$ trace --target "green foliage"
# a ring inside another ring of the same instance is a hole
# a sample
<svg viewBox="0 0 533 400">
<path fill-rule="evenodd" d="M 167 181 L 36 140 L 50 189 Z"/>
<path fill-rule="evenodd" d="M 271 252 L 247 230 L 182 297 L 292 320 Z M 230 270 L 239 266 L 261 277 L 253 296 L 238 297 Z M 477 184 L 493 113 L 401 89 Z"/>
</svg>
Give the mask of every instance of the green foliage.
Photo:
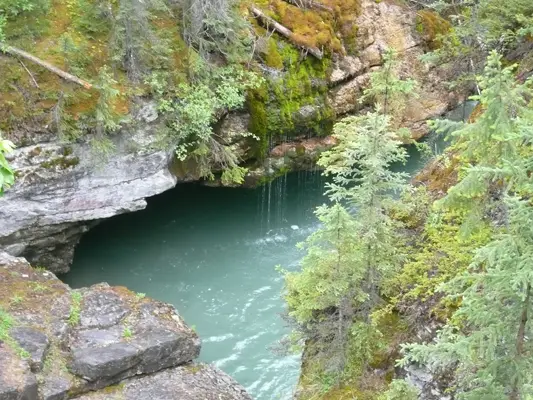
<svg viewBox="0 0 533 400">
<path fill-rule="evenodd" d="M 162 38 L 157 36 L 150 23 L 150 19 L 159 12 L 172 13 L 163 0 L 120 0 L 117 14 L 115 15 L 113 38 L 113 59 L 122 65 L 131 80 L 136 83 L 142 81 L 149 71 L 160 69 L 163 66 L 168 66 L 168 60 L 171 55 L 171 47 L 169 42 Z"/>
<path fill-rule="evenodd" d="M 401 79 L 398 73 L 399 61 L 394 50 L 388 49 L 383 56 L 383 66 L 377 71 L 371 74 L 370 79 L 370 85 L 364 91 L 363 96 L 358 100 L 362 103 L 371 100 L 381 109 L 383 113 L 395 117 L 399 116 L 404 109 L 407 97 L 417 96 L 415 92 L 416 82 L 411 79 Z"/>
<path fill-rule="evenodd" d="M 397 379 L 392 381 L 387 392 L 380 396 L 379 400 L 418 400 L 419 390 L 404 380 Z"/>
<path fill-rule="evenodd" d="M 226 112 L 242 108 L 246 98 L 246 91 L 258 88 L 262 82 L 258 75 L 235 66 L 221 67 L 212 67 L 208 65 L 201 59 L 197 59 L 197 63 L 192 70 L 193 75 L 191 83 L 181 83 L 176 90 L 166 94 L 155 75 L 149 82 L 154 90 L 160 97 L 159 106 L 160 110 L 166 113 L 169 128 L 165 140 L 172 145 L 176 146 L 176 157 L 182 161 L 191 158 L 197 162 L 200 176 L 213 179 L 213 171 L 222 170 L 222 183 L 242 183 L 246 170 L 238 166 L 239 160 L 232 145 L 226 144 L 224 138 L 218 138 L 214 130 L 214 126 L 220 116 L 221 111 Z"/>
<path fill-rule="evenodd" d="M 24 297 L 23 297 L 19 295 L 13 295 L 15 296 L 11 297 L 10 302 L 13 304 L 20 304 L 23 300 L 24 302 Z"/>
<path fill-rule="evenodd" d="M 431 314 L 445 320 L 448 315 L 448 301 L 440 302 L 438 288 L 443 284 L 466 270 L 470 264 L 475 250 L 486 243 L 490 237 L 491 231 L 490 227 L 486 225 L 468 237 L 460 237 L 459 232 L 464 216 L 452 213 L 433 213 L 429 217 L 420 238 L 421 245 L 410 247 L 408 251 L 408 257 L 400 274 L 394 277 L 387 284 L 395 298 L 390 302 L 401 309 L 406 309 L 411 303 L 428 303 L 426 307 L 422 306 L 420 311 L 428 313 L 423 318 L 428 318 Z"/>
<path fill-rule="evenodd" d="M 302 246 L 306 251 L 300 272 L 284 272 L 288 311 L 297 328 L 313 349 L 313 358 L 322 370 L 317 373 L 333 375 L 337 384 L 342 379 L 360 377 L 376 353 L 383 347 L 382 334 L 372 320 L 373 309 L 382 302 L 382 282 L 392 276 L 399 270 L 403 257 L 399 233 L 403 224 L 391 214 L 405 208 L 398 196 L 408 188 L 406 173 L 390 171 L 392 164 L 406 162 L 407 154 L 399 139 L 403 134 L 391 128 L 389 115 L 381 113 L 398 93 L 405 95 L 413 88 L 413 84 L 399 80 L 393 67 L 393 55 L 389 53 L 385 75 L 379 71 L 370 80 L 378 86 L 367 91 L 367 96 L 378 101 L 375 112 L 343 119 L 334 126 L 334 135 L 338 145 L 322 154 L 318 163 L 332 180 L 326 186 L 326 192 L 332 204 L 319 207 L 316 213 L 323 226 L 310 236 Z"/>
<path fill-rule="evenodd" d="M 248 95 L 248 106 L 251 116 L 249 130 L 261 139 L 256 152 L 257 158 L 263 158 L 268 150 L 271 141 L 278 137 L 284 137 L 300 135 L 306 133 L 319 136 L 331 133 L 334 117 L 334 113 L 327 99 L 327 72 L 330 61 L 326 58 L 318 60 L 313 57 L 307 57 L 302 60 L 299 51 L 287 44 L 277 46 L 274 37 L 269 40 L 267 59 L 278 67 L 284 69 L 284 73 L 277 76 L 272 76 L 268 78 L 263 86 Z M 302 114 L 301 109 L 309 110 Z"/>
<path fill-rule="evenodd" d="M 464 134 L 465 128 L 459 137 L 464 141 L 464 156 L 468 159 L 476 159 L 477 165 L 468 165 L 461 182 L 452 189 L 442 203 L 449 208 L 455 204 L 464 205 L 463 199 L 484 199 L 480 204 L 494 203 L 491 219 L 497 231 L 492 240 L 477 250 L 469 269 L 441 286 L 451 301 L 460 301 L 460 306 L 446 326 L 440 331 L 436 342 L 431 344 L 412 344 L 405 346 L 406 356 L 401 363 L 415 362 L 427 364 L 431 369 L 454 371 L 457 399 L 525 399 L 533 395 L 533 377 L 529 372 L 533 366 L 531 355 L 533 348 L 529 339 L 533 333 L 529 319 L 531 314 L 533 275 L 533 207 L 530 200 L 533 193 L 533 184 L 528 172 L 532 164 L 531 154 L 533 115 L 525 100 L 533 94 L 529 84 L 521 85 L 513 82 L 510 69 L 502 69 L 499 55 L 493 54 L 489 59 L 482 83 L 484 91 L 480 97 L 486 111 L 468 136 Z"/>
<path fill-rule="evenodd" d="M 533 11 L 530 0 L 510 0 L 505 2 L 505 8 L 499 0 L 464 1 L 438 0 L 428 2 L 430 7 L 439 12 L 453 23 L 453 28 L 446 33 L 437 35 L 438 47 L 434 52 L 427 54 L 424 58 L 428 61 L 438 64 L 448 63 L 456 77 L 453 86 L 460 85 L 467 89 L 473 82 L 476 75 L 484 65 L 486 55 L 492 50 L 506 51 L 514 48 L 533 30 Z"/>
<path fill-rule="evenodd" d="M 132 338 L 133 334 L 133 333 L 130 326 L 124 326 L 122 333 L 122 337 L 125 339 L 129 339 Z"/>
<path fill-rule="evenodd" d="M 10 336 L 10 329 L 14 327 L 16 322 L 14 318 L 6 311 L 0 308 L 0 341 L 6 343 L 10 348 L 16 352 L 18 356 L 25 359 L 30 357 L 30 354 L 26 350 L 22 349 L 18 343 Z"/>
<path fill-rule="evenodd" d="M 117 83 L 112 77 L 106 65 L 100 69 L 99 73 L 97 87 L 98 85 L 99 97 L 95 108 L 96 130 L 97 134 L 102 135 L 106 132 L 112 132 L 118 129 L 120 126 L 118 122 L 119 116 L 113 107 L 113 103 L 120 92 L 114 87 Z"/>
<path fill-rule="evenodd" d="M 520 85 L 514 77 L 515 66 L 503 68 L 501 57 L 495 52 L 489 57 L 484 76 L 479 79 L 479 85 L 482 90 L 481 95 L 472 98 L 478 100 L 484 112 L 475 122 L 464 124 L 452 134 L 459 144 L 463 161 L 467 166 L 459 183 L 448 191 L 448 195 L 436 205 L 448 209 L 452 208 L 468 212 L 469 216 L 464 225 L 464 231 L 467 233 L 476 228 L 478 223 L 496 206 L 493 201 L 496 193 L 504 187 L 498 180 L 510 181 L 516 178 L 516 171 L 511 170 L 508 161 L 517 157 L 525 132 L 533 130 L 533 110 L 528 106 L 526 96 L 531 89 L 531 81 Z M 449 124 L 445 121 L 437 124 L 439 130 L 445 129 Z"/>
<path fill-rule="evenodd" d="M 75 291 L 74 290 L 71 294 L 71 301 L 69 317 L 68 321 L 70 325 L 74 326 L 78 324 L 80 320 L 81 307 L 81 303 L 83 299 L 82 293 Z"/>
<path fill-rule="evenodd" d="M 197 50 L 198 54 L 207 61 L 214 52 L 224 56 L 229 63 L 240 63 L 250 61 L 252 52 L 252 42 L 249 35 L 251 28 L 250 24 L 242 17 L 239 8 L 239 2 L 234 0 L 183 0 L 183 35 L 188 44 Z"/>
<path fill-rule="evenodd" d="M 4 190 L 14 184 L 14 173 L 12 169 L 6 160 L 5 155 L 13 151 L 14 145 L 11 141 L 2 139 L 0 138 L 0 196 L 3 196 Z"/>
<path fill-rule="evenodd" d="M 49 6 L 49 0 L 0 0 L 0 15 L 4 15 L 8 17 L 15 17 L 20 14 L 35 11 L 42 11 L 46 10 Z"/>
</svg>

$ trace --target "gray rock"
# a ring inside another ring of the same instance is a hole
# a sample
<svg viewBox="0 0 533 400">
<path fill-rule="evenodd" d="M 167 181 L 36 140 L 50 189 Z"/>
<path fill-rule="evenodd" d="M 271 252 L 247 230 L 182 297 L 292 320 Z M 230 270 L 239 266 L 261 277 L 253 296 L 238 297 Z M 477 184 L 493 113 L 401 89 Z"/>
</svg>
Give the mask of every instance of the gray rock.
<svg viewBox="0 0 533 400">
<path fill-rule="evenodd" d="M 84 395 L 77 398 L 79 400 L 199 400 L 248 400 L 252 399 L 239 384 L 227 375 L 213 366 L 199 365 L 188 365 L 165 370 L 152 375 L 127 380 L 113 391 L 109 390 Z"/>
<path fill-rule="evenodd" d="M 41 397 L 45 400 L 64 400 L 68 399 L 68 392 L 72 385 L 70 380 L 62 377 L 46 377 L 40 388 Z"/>
<path fill-rule="evenodd" d="M 80 326 L 85 329 L 90 328 L 106 328 L 117 324 L 130 312 L 129 308 L 121 298 L 113 292 L 109 291 L 90 291 L 83 296 L 83 304 L 80 316 Z"/>
<path fill-rule="evenodd" d="M 151 328 L 139 334 L 135 334 L 135 338 L 130 343 L 138 349 L 141 361 L 137 370 L 144 374 L 149 373 L 173 366 L 175 366 L 189 362 L 199 356 L 200 347 L 197 341 L 191 340 L 191 336 L 185 333 L 173 332 L 165 329 Z"/>
<path fill-rule="evenodd" d="M 116 288 L 103 284 L 77 290 L 82 296 L 79 323 L 68 323 L 73 291 L 51 272 L 34 269 L 24 260 L 0 251 L 0 304 L 6 304 L 6 311 L 14 320 L 9 334 L 24 349 L 30 353 L 30 360 L 22 360 L 15 350 L 0 341 L 0 400 L 63 400 L 91 391 L 107 388 L 94 396 L 102 394 L 108 399 L 113 390 L 129 386 L 127 397 L 141 400 L 150 398 L 173 399 L 249 399 L 242 388 L 221 372 L 210 369 L 197 375 L 202 368 L 176 368 L 197 358 L 200 352 L 200 340 L 195 332 L 190 329 L 172 306 L 149 298 L 141 297 L 123 287 Z M 16 304 L 10 301 L 13 287 L 23 288 L 17 291 L 25 300 Z M 31 363 L 38 371 L 39 380 L 30 369 Z M 167 381 L 157 376 L 164 370 Z M 37 284 L 42 286 L 42 290 L 33 290 Z M 153 391 L 155 398 L 148 394 Z"/>
<path fill-rule="evenodd" d="M 96 348 L 75 349 L 72 351 L 73 355 L 73 360 L 70 368 L 73 373 L 81 377 L 90 381 L 95 381 L 101 379 L 112 378 L 136 366 L 140 361 L 138 349 L 129 343 L 115 343 L 104 347 Z"/>
<path fill-rule="evenodd" d="M 0 400 L 37 400 L 38 396 L 37 381 L 35 375 L 30 370 L 29 365 L 25 362 L 11 349 L 4 343 L 0 341 Z"/>
<path fill-rule="evenodd" d="M 162 151 L 155 146 L 157 123 L 148 124 L 142 121 L 130 132 L 127 128 L 112 138 L 114 150 L 108 158 L 98 153 L 89 144 L 79 143 L 66 145 L 56 142 L 21 147 L 15 150 L 12 164 L 17 174 L 16 184 L 0 200 L 0 222 L 9 220 L 10 224 L 0 224 L 0 248 L 8 249 L 13 255 L 24 256 L 35 265 L 43 266 L 55 272 L 67 272 L 73 256 L 73 250 L 83 233 L 96 221 L 116 215 L 142 209 L 146 206 L 145 198 L 161 193 L 175 186 L 177 179 L 168 169 L 173 155 L 172 150 Z"/>
<path fill-rule="evenodd" d="M 15 327 L 10 330 L 10 335 L 19 345 L 19 346 L 30 354 L 30 367 L 33 372 L 37 372 L 41 370 L 49 345 L 49 339 L 45 334 L 35 329 L 24 327 Z"/>
</svg>

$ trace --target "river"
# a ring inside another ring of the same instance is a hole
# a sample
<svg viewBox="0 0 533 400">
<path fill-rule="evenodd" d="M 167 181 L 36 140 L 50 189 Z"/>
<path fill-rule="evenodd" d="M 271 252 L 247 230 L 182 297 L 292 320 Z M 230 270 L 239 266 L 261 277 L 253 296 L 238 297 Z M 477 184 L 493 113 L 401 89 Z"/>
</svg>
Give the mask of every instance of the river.
<svg viewBox="0 0 533 400">
<path fill-rule="evenodd" d="M 312 210 L 326 200 L 322 195 L 324 179 L 319 172 L 289 173 L 266 186 L 256 189 L 207 187 L 199 184 L 182 184 L 163 194 L 150 199 L 145 210 L 112 218 L 100 224 L 85 235 L 76 250 L 74 262 L 70 273 L 62 277 L 65 282 L 76 288 L 104 281 L 112 285 L 120 285 L 174 305 L 189 325 L 194 327 L 202 339 L 201 360 L 215 364 L 245 386 L 255 400 L 290 399 L 298 379 L 300 363 L 299 355 L 283 356 L 272 350 L 288 330 L 280 316 L 284 306 L 281 297 L 282 279 L 275 269 L 276 264 L 288 269 L 296 269 L 302 256 L 296 245 L 318 227 Z M 415 148 L 411 147 L 409 164 L 400 168 L 411 173 L 419 169 L 424 163 Z M 432 141 L 430 146 L 438 150 L 443 148 L 442 141 Z"/>
</svg>

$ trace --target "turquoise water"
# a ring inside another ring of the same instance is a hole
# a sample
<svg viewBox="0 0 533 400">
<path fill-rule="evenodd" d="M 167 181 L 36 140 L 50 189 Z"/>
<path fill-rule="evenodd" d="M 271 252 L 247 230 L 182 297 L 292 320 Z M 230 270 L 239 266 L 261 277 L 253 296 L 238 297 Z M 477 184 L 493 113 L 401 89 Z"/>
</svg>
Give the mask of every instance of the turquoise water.
<svg viewBox="0 0 533 400">
<path fill-rule="evenodd" d="M 65 281 L 76 288 L 104 281 L 114 285 L 121 285 L 174 305 L 190 326 L 194 326 L 202 339 L 201 360 L 214 363 L 246 387 L 255 399 L 289 399 L 299 374 L 299 356 L 279 356 L 271 349 L 287 331 L 279 315 L 283 308 L 280 292 L 283 283 L 274 266 L 281 265 L 289 269 L 297 267 L 301 255 L 295 246 L 317 227 L 312 210 L 323 202 L 322 193 L 323 179 L 319 173 L 300 173 L 281 178 L 266 187 L 254 190 L 246 189 L 212 188 L 196 184 L 184 184 L 150 200 L 146 210 L 113 218 L 96 227 L 85 236 L 77 249 L 71 273 L 64 276 Z"/>
<path fill-rule="evenodd" d="M 290 399 L 299 375 L 299 356 L 280 356 L 271 349 L 288 331 L 279 314 L 284 310 L 280 293 L 283 283 L 275 268 L 276 264 L 288 269 L 296 269 L 302 256 L 295 246 L 318 227 L 312 211 L 325 200 L 322 195 L 324 179 L 319 172 L 300 172 L 280 178 L 268 186 L 256 189 L 232 188 L 215 188 L 194 184 L 183 184 L 170 191 L 150 199 L 146 210 L 113 218 L 102 223 L 85 235 L 77 249 L 71 272 L 62 278 L 75 288 L 105 281 L 112 285 L 121 285 L 174 305 L 190 326 L 194 326 L 203 340 L 201 360 L 215 364 L 245 386 L 255 399 Z M 409 172 L 417 171 L 424 163 L 414 148 L 410 148 L 411 157 L 407 165 L 397 167 Z M 428 144 L 438 152 L 443 148 L 443 141 L 432 138 Z"/>
</svg>

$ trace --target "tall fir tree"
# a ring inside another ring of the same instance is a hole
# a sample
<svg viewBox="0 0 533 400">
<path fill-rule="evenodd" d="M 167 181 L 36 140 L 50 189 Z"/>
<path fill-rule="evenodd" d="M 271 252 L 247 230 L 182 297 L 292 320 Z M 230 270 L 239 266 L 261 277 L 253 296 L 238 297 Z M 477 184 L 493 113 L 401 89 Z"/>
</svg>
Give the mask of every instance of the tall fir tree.
<svg viewBox="0 0 533 400">
<path fill-rule="evenodd" d="M 489 57 L 484 77 L 480 82 L 483 89 L 480 100 L 486 112 L 477 121 L 466 126 L 458 132 L 464 156 L 476 163 L 468 166 L 462 179 L 440 204 L 451 208 L 456 206 L 474 209 L 490 204 L 494 205 L 491 217 L 497 231 L 492 241 L 476 252 L 474 261 L 466 273 L 454 279 L 443 287 L 452 300 L 460 300 L 460 307 L 439 334 L 435 344 L 410 344 L 405 347 L 406 355 L 401 364 L 412 362 L 423 363 L 435 370 L 442 369 L 452 371 L 456 382 L 456 399 L 514 400 L 529 399 L 533 394 L 533 375 L 529 372 L 533 366 L 533 347 L 529 339 L 533 334 L 531 319 L 533 272 L 533 206 L 530 199 L 533 194 L 533 185 L 529 172 L 532 166 L 531 146 L 533 139 L 533 111 L 527 103 L 533 94 L 530 82 L 520 84 L 514 81 L 511 68 L 502 68 L 501 59 L 496 53 Z"/>
<path fill-rule="evenodd" d="M 528 105 L 529 83 L 519 84 L 514 77 L 515 66 L 503 68 L 501 56 L 493 51 L 488 59 L 484 74 L 478 80 L 481 94 L 471 98 L 479 102 L 479 106 L 483 113 L 473 122 L 464 124 L 457 129 L 458 124 L 447 121 L 438 122 L 436 126 L 438 130 L 456 129 L 452 134 L 464 166 L 460 182 L 450 189 L 447 196 L 437 203 L 438 207 L 459 209 L 468 213 L 463 232 L 467 233 L 474 229 L 479 221 L 492 213 L 498 205 L 499 195 L 506 185 L 495 185 L 493 171 L 498 168 L 501 172 L 508 171 L 507 178 L 514 178 L 514 173 L 508 169 L 509 160 L 515 160 L 520 150 L 521 137 L 526 129 L 530 129 L 529 122 L 533 116 L 533 111 Z"/>
<path fill-rule="evenodd" d="M 374 308 L 381 300 L 381 280 L 399 267 L 401 258 L 398 239 L 399 223 L 390 217 L 390 210 L 398 205 L 397 194 L 407 188 L 407 174 L 390 170 L 393 164 L 406 162 L 407 154 L 398 137 L 403 134 L 391 128 L 390 117 L 382 113 L 383 108 L 376 104 L 377 110 L 361 116 L 345 118 L 334 126 L 334 136 L 338 143 L 333 149 L 322 154 L 319 163 L 325 170 L 325 175 L 332 176 L 332 182 L 327 184 L 326 192 L 332 204 L 321 206 L 316 212 L 323 226 L 302 245 L 308 252 L 302 260 L 302 272 L 285 272 L 286 291 L 285 296 L 291 318 L 296 322 L 298 329 L 308 341 L 314 356 L 325 372 L 334 375 L 337 381 L 342 378 L 343 373 L 356 374 L 364 370 L 380 335 L 370 320 Z M 383 82 L 389 82 L 378 91 L 371 93 L 372 97 L 382 99 L 380 91 L 392 94 L 400 92 L 406 93 L 405 83 L 396 77 L 392 68 L 387 68 L 390 77 Z"/>
</svg>

